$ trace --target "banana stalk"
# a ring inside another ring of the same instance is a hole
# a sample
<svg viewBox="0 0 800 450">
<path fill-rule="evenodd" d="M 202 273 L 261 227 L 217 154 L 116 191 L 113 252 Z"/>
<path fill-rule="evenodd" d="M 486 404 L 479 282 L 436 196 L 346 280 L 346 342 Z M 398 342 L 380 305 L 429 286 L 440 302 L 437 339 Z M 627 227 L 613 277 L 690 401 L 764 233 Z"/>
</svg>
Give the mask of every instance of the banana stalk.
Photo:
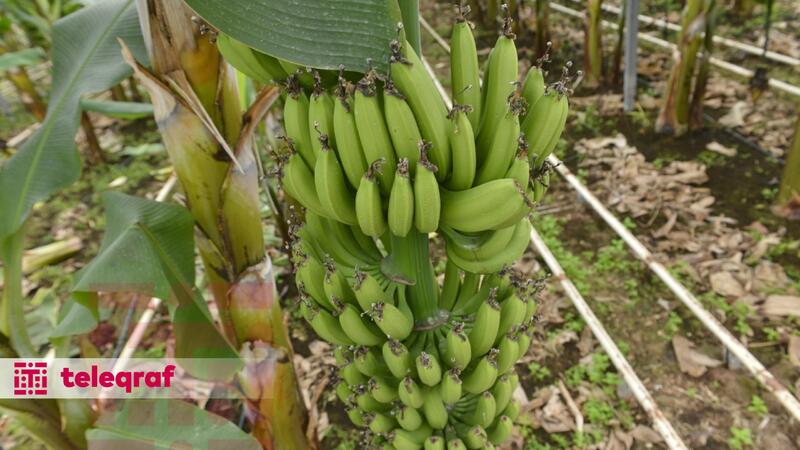
<svg viewBox="0 0 800 450">
<path fill-rule="evenodd" d="M 707 24 L 711 17 L 714 0 L 688 0 L 682 14 L 678 48 L 679 57 L 672 69 L 668 82 L 665 100 L 656 123 L 656 131 L 661 132 L 673 133 L 677 135 L 685 134 L 689 129 L 691 93 L 697 91 L 694 76 L 699 48 L 703 41 L 702 32 L 707 29 Z"/>
<path fill-rule="evenodd" d="M 778 205 L 788 204 L 793 199 L 796 203 L 800 198 L 800 119 L 798 119 L 792 145 L 788 151 L 786 162 L 777 199 Z"/>
<path fill-rule="evenodd" d="M 179 0 L 141 0 L 139 11 L 152 66 L 152 73 L 137 63 L 125 48 L 124 54 L 140 82 L 149 93 L 154 107 L 156 122 L 198 228 L 198 246 L 219 312 L 224 332 L 230 341 L 241 347 L 248 364 L 239 380 L 248 402 L 248 413 L 254 435 L 266 449 L 310 449 L 315 445 L 305 437 L 306 413 L 298 389 L 292 363 L 292 350 L 275 289 L 270 260 L 265 252 L 259 213 L 259 168 L 252 135 L 278 95 L 278 87 L 270 86 L 262 90 L 247 113 L 242 117 L 234 72 L 222 58 L 213 41 L 214 32 L 201 22 L 192 19 L 192 12 Z"/>
<path fill-rule="evenodd" d="M 594 85 L 600 84 L 602 77 L 602 36 L 600 23 L 601 19 L 602 4 L 602 0 L 588 0 L 587 15 L 585 25 L 584 50 L 584 71 L 588 82 Z"/>
</svg>

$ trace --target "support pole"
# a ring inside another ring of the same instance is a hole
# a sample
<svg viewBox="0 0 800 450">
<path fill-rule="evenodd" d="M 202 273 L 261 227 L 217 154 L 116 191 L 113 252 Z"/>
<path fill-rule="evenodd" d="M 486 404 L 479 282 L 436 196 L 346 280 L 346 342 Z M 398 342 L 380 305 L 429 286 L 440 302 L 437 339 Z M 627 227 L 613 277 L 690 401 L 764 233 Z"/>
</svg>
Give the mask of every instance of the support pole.
<svg viewBox="0 0 800 450">
<path fill-rule="evenodd" d="M 626 7 L 624 11 L 626 28 L 625 35 L 624 88 L 624 111 L 628 112 L 632 110 L 635 104 L 637 87 L 637 59 L 638 37 L 639 24 L 638 22 L 639 0 L 626 0 Z"/>
</svg>

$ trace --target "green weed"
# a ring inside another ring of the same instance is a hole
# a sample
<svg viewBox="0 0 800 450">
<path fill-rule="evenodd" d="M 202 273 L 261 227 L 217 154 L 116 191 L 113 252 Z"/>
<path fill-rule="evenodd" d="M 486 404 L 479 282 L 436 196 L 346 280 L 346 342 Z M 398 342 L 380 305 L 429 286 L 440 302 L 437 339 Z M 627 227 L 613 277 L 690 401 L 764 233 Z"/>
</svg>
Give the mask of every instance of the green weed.
<svg viewBox="0 0 800 450">
<path fill-rule="evenodd" d="M 728 443 L 731 448 L 736 450 L 740 450 L 745 447 L 749 447 L 753 445 L 753 443 L 750 428 L 745 428 L 731 427 L 730 430 L 731 436 L 728 440 Z"/>
</svg>

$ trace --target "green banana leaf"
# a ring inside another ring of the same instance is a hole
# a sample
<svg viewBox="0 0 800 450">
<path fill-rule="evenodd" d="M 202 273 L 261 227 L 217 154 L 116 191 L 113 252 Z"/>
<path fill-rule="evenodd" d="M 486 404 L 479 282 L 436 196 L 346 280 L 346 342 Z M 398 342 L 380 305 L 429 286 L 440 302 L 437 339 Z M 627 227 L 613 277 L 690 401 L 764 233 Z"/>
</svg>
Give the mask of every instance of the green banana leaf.
<svg viewBox="0 0 800 450">
<path fill-rule="evenodd" d="M 95 112 L 109 117 L 132 120 L 153 116 L 153 106 L 149 103 L 113 101 L 106 101 L 87 99 L 82 99 L 80 102 L 81 107 L 84 111 Z"/>
<path fill-rule="evenodd" d="M 19 51 L 0 54 L 0 74 L 10 69 L 20 67 L 33 65 L 41 63 L 46 59 L 46 55 L 43 49 L 38 47 L 21 50 Z"/>
<path fill-rule="evenodd" d="M 202 296 L 194 285 L 195 279 L 193 219 L 186 209 L 178 205 L 153 201 L 116 192 L 108 192 L 103 195 L 107 227 L 101 247 L 96 257 L 80 272 L 74 290 L 77 294 L 69 312 L 50 338 L 85 332 L 86 325 L 93 327 L 98 316 L 98 301 L 90 295 L 96 292 L 133 292 L 162 299 L 171 303 L 172 322 L 176 340 L 175 357 L 180 358 L 237 358 L 237 353 L 216 328 Z M 233 373 L 221 373 L 210 376 L 224 380 Z"/>
<path fill-rule="evenodd" d="M 82 95 L 107 89 L 131 74 L 131 70 L 122 60 L 117 38 L 124 39 L 138 58 L 147 58 L 139 26 L 134 0 L 107 0 L 83 9 L 56 22 L 53 31 L 53 83 L 46 118 L 40 127 L 0 169 L 0 244 L 21 227 L 33 205 L 74 182 L 80 174 L 80 163 L 74 140 L 80 121 L 80 99 Z"/>
<path fill-rule="evenodd" d="M 397 1 L 377 0 L 231 0 L 223 2 L 215 0 L 187 0 L 187 4 L 214 27 L 240 41 L 262 52 L 299 65 L 323 69 L 337 70 L 342 63 L 348 71 L 365 72 L 369 67 L 367 62 L 370 58 L 374 67 L 383 73 L 387 73 L 390 53 L 389 42 L 398 35 L 397 24 L 402 21 Z"/>
<path fill-rule="evenodd" d="M 228 449 L 255 450 L 262 448 L 256 440 L 228 420 L 183 401 L 177 400 L 163 399 L 159 400 L 129 400 L 122 402 L 119 408 L 102 414 L 93 428 L 86 432 L 89 450 L 142 449 L 164 450 L 193 448 L 197 450 Z"/>
</svg>

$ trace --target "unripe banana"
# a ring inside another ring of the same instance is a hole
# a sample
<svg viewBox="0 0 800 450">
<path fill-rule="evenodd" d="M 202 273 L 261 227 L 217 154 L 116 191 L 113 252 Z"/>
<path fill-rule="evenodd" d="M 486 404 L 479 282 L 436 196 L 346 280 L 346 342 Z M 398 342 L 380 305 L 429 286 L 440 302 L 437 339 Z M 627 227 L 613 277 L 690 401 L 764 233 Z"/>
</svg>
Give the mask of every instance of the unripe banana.
<svg viewBox="0 0 800 450">
<path fill-rule="evenodd" d="M 521 405 L 519 401 L 513 398 L 509 403 L 505 410 L 503 411 L 502 415 L 509 417 L 512 421 L 516 420 L 519 415 L 521 409 Z"/>
<path fill-rule="evenodd" d="M 498 375 L 496 360 L 497 349 L 492 349 L 489 353 L 482 357 L 474 368 L 467 374 L 463 378 L 463 390 L 469 393 L 475 394 L 479 394 L 490 388 L 496 380 Z"/>
<path fill-rule="evenodd" d="M 225 61 L 247 76 L 264 84 L 270 84 L 277 80 L 285 79 L 288 75 L 281 66 L 277 59 L 273 57 L 260 52 L 237 40 L 221 32 L 216 35 L 216 44 Z"/>
<path fill-rule="evenodd" d="M 355 365 L 361 373 L 369 377 L 378 376 L 388 372 L 388 370 L 384 370 L 385 366 L 383 362 L 380 358 L 380 353 L 373 347 L 359 346 L 361 347 L 356 348 L 353 361 Z"/>
<path fill-rule="evenodd" d="M 344 366 L 352 361 L 353 354 L 348 347 L 342 346 L 334 346 L 333 354 L 335 361 L 338 366 Z"/>
<path fill-rule="evenodd" d="M 416 431 L 422 424 L 423 418 L 417 410 L 406 405 L 399 405 L 395 410 L 395 416 L 399 425 L 404 429 L 408 431 Z"/>
<path fill-rule="evenodd" d="M 414 215 L 415 201 L 414 194 L 409 175 L 409 160 L 406 158 L 401 158 L 397 165 L 397 170 L 389 197 L 388 214 L 388 224 L 389 228 L 394 235 L 401 237 L 405 237 L 411 229 L 414 223 Z"/>
<path fill-rule="evenodd" d="M 355 390 L 354 400 L 356 405 L 367 413 L 379 411 L 383 411 L 387 409 L 387 405 L 382 404 L 376 400 L 368 392 L 366 386 L 361 385 L 356 387 Z"/>
<path fill-rule="evenodd" d="M 402 403 L 410 407 L 417 409 L 421 408 L 424 402 L 424 397 L 423 392 L 419 385 L 414 380 L 411 376 L 407 376 L 402 379 L 398 386 L 398 397 Z"/>
<path fill-rule="evenodd" d="M 354 198 L 335 153 L 329 144 L 327 134 L 321 133 L 318 140 L 321 144 L 314 172 L 314 178 L 316 190 L 323 208 L 329 216 L 349 225 L 357 225 L 357 219 Z"/>
<path fill-rule="evenodd" d="M 425 390 L 424 399 L 422 410 L 426 420 L 427 424 L 436 429 L 442 429 L 446 426 L 448 419 L 448 412 L 442 399 L 438 388 L 430 388 Z"/>
<path fill-rule="evenodd" d="M 500 321 L 500 313 L 501 309 L 495 298 L 497 291 L 493 289 L 490 294 L 486 302 L 481 305 L 476 314 L 474 323 L 468 335 L 472 356 L 477 357 L 482 356 L 488 352 L 492 347 L 495 341 Z"/>
<path fill-rule="evenodd" d="M 318 304 L 330 312 L 334 311 L 334 307 L 327 297 L 324 287 L 324 281 L 326 274 L 325 266 L 312 257 L 306 255 L 296 267 L 296 275 L 295 277 L 298 289 L 304 292 Z"/>
<path fill-rule="evenodd" d="M 324 309 L 318 309 L 307 300 L 301 303 L 301 312 L 317 334 L 326 341 L 339 345 L 353 345 L 354 343 L 343 331 L 338 320 Z"/>
<path fill-rule="evenodd" d="M 483 449 L 485 444 L 488 440 L 488 437 L 484 428 L 478 425 L 463 431 L 460 435 L 468 449 Z"/>
<path fill-rule="evenodd" d="M 356 270 L 354 277 L 354 281 L 353 290 L 357 301 L 363 311 L 366 312 L 370 311 L 375 303 L 393 303 L 393 299 L 383 288 L 378 280 L 372 275 L 364 271 Z"/>
<path fill-rule="evenodd" d="M 445 439 L 441 436 L 435 435 L 427 438 L 424 443 L 424 450 L 445 450 Z"/>
<path fill-rule="evenodd" d="M 527 354 L 529 348 L 532 341 L 532 332 L 525 328 L 519 335 L 518 340 L 519 346 L 517 360 L 521 359 L 523 357 Z"/>
<path fill-rule="evenodd" d="M 394 401 L 398 398 L 397 390 L 393 384 L 381 377 L 373 377 L 369 380 L 368 385 L 369 392 L 379 403 L 390 403 Z"/>
<path fill-rule="evenodd" d="M 355 303 L 355 295 L 348 283 L 345 275 L 339 266 L 334 262 L 332 258 L 327 258 L 324 264 L 326 271 L 323 283 L 323 289 L 329 301 L 335 306 L 335 301 L 346 303 Z"/>
<path fill-rule="evenodd" d="M 356 307 L 350 304 L 345 304 L 339 314 L 339 321 L 345 334 L 354 342 L 359 345 L 372 346 L 379 345 L 385 341 L 385 337 L 370 323 L 365 323 Z"/>
<path fill-rule="evenodd" d="M 417 169 L 413 187 L 414 195 L 414 219 L 417 230 L 421 233 L 429 233 L 434 232 L 438 228 L 442 206 L 440 200 L 439 189 L 435 174 L 439 168 L 428 160 L 428 150 L 430 146 L 428 142 L 421 141 L 419 146 L 420 152 L 420 158 L 417 163 Z"/>
<path fill-rule="evenodd" d="M 460 286 L 460 270 L 455 264 L 448 260 L 447 259 L 443 283 L 439 300 L 439 308 L 445 310 L 450 310 L 457 300 Z"/>
<path fill-rule="evenodd" d="M 466 115 L 473 129 L 477 130 L 480 124 L 481 110 L 482 105 L 481 98 L 480 74 L 475 39 L 472 32 L 472 28 L 461 10 L 452 29 L 451 42 L 450 62 L 452 95 L 454 103 L 471 106 L 472 110 Z"/>
<path fill-rule="evenodd" d="M 518 147 L 516 155 L 504 177 L 516 180 L 520 185 L 527 188 L 530 183 L 530 173 L 531 169 L 528 156 L 528 147 L 523 134 L 520 134 L 518 141 Z"/>
<path fill-rule="evenodd" d="M 297 64 L 278 58 L 279 65 L 281 66 L 286 73 L 297 77 L 298 81 L 298 85 L 310 90 L 314 85 L 314 79 L 307 69 Z"/>
<path fill-rule="evenodd" d="M 447 450 L 466 450 L 467 448 L 463 441 L 458 438 L 454 438 L 456 439 L 452 439 L 447 442 Z"/>
<path fill-rule="evenodd" d="M 311 242 L 314 246 L 319 248 L 318 253 L 326 256 L 320 260 L 324 260 L 330 257 L 339 265 L 351 268 L 364 263 L 363 259 L 354 254 L 348 244 L 337 239 L 330 239 L 331 229 L 337 226 L 335 220 L 330 220 L 320 215 L 307 210 L 305 216 L 306 221 L 302 229 L 297 232 L 303 241 L 307 240 Z"/>
<path fill-rule="evenodd" d="M 374 303 L 369 311 L 369 313 L 376 325 L 389 337 L 399 340 L 403 340 L 407 338 L 413 330 L 413 321 L 408 318 L 399 308 L 389 303 L 378 302 L 380 303 Z"/>
<path fill-rule="evenodd" d="M 354 394 L 350 389 L 346 381 L 341 381 L 335 385 L 335 390 L 336 394 L 339 399 L 342 403 L 347 403 L 349 398 Z"/>
<path fill-rule="evenodd" d="M 421 449 L 425 440 L 431 435 L 433 431 L 431 427 L 424 423 L 417 430 L 409 431 L 402 429 L 396 429 L 388 435 L 388 439 L 397 450 L 417 450 Z"/>
<path fill-rule="evenodd" d="M 284 191 L 293 198 L 310 211 L 320 215 L 327 215 L 327 210 L 323 207 L 315 188 L 315 178 L 313 173 L 299 152 L 292 151 L 281 168 L 281 181 Z"/>
<path fill-rule="evenodd" d="M 397 157 L 393 148 L 391 138 L 384 117 L 383 110 L 378 99 L 375 84 L 376 73 L 371 70 L 359 81 L 355 95 L 355 118 L 358 131 L 367 164 L 383 158 L 385 162 L 384 169 L 379 175 L 382 193 L 389 194 L 395 173 Z"/>
<path fill-rule="evenodd" d="M 453 313 L 457 315 L 471 314 L 475 312 L 482 302 L 488 297 L 489 291 L 488 287 L 485 289 L 479 289 L 481 278 L 480 274 L 465 272 L 463 280 L 459 289 L 458 297 L 452 309 Z M 475 299 L 475 296 L 482 292 L 482 299 Z M 470 305 L 473 301 L 477 302 L 473 305 Z"/>
<path fill-rule="evenodd" d="M 501 415 L 492 427 L 487 430 L 489 441 L 496 445 L 502 444 L 510 438 L 513 430 L 513 421 L 509 416 Z"/>
<path fill-rule="evenodd" d="M 468 423 L 475 425 L 479 425 L 484 428 L 489 427 L 495 419 L 496 407 L 496 402 L 491 392 L 486 391 L 479 395 L 478 399 L 473 411 L 468 420 Z"/>
<path fill-rule="evenodd" d="M 460 378 L 460 370 L 457 368 L 453 368 L 446 372 L 441 383 L 439 388 L 442 401 L 447 405 L 452 405 L 456 403 L 461 399 L 462 391 L 462 382 Z"/>
<path fill-rule="evenodd" d="M 292 75 L 287 78 L 286 87 L 287 94 L 283 110 L 284 126 L 287 137 L 289 138 L 308 166 L 313 169 L 316 163 L 316 154 L 314 150 L 313 137 L 312 135 L 313 129 L 309 127 L 309 101 L 299 84 L 297 75 Z"/>
<path fill-rule="evenodd" d="M 527 306 L 525 302 L 513 292 L 511 295 L 501 302 L 500 322 L 498 328 L 498 335 L 496 341 L 497 344 L 508 333 L 523 323 L 527 318 L 526 314 Z"/>
<path fill-rule="evenodd" d="M 522 95 L 530 106 L 532 107 L 545 92 L 544 72 L 539 66 L 533 66 L 529 68 L 523 84 Z"/>
<path fill-rule="evenodd" d="M 504 34 L 499 37 L 495 45 L 489 54 L 483 87 L 483 108 L 479 136 L 484 135 L 492 136 L 495 130 L 494 125 L 500 121 L 506 110 L 506 102 L 510 95 L 514 92 L 518 78 L 518 63 L 516 47 L 514 43 L 514 37 L 510 30 L 505 30 Z"/>
<path fill-rule="evenodd" d="M 502 177 L 463 191 L 454 191 L 442 190 L 440 224 L 462 232 L 477 232 L 505 228 L 515 224 L 528 214 L 530 209 L 524 188 L 515 180 Z"/>
<path fill-rule="evenodd" d="M 374 433 L 380 434 L 389 432 L 395 428 L 397 424 L 395 420 L 389 416 L 378 412 L 365 413 L 364 421 L 368 424 L 369 429 Z"/>
<path fill-rule="evenodd" d="M 467 367 L 472 357 L 471 345 L 468 336 L 463 332 L 464 323 L 458 323 L 446 335 L 443 355 L 444 355 L 444 362 L 450 367 L 454 367 L 462 370 Z"/>
<path fill-rule="evenodd" d="M 322 88 L 319 72 L 313 69 L 312 74 L 314 78 L 314 88 L 309 101 L 308 127 L 313 137 L 314 129 L 319 134 L 324 134 L 328 136 L 327 144 L 332 148 L 336 148 L 335 130 L 333 124 L 334 98 L 331 93 Z M 312 139 L 312 147 L 316 156 L 319 157 L 323 145 L 321 141 L 317 139 Z"/>
<path fill-rule="evenodd" d="M 419 157 L 418 144 L 422 139 L 414 114 L 406 101 L 406 97 L 396 89 L 393 83 L 389 78 L 384 84 L 384 110 L 386 122 L 395 152 L 398 158 L 408 159 L 410 171 L 412 178 L 416 172 L 416 163 Z"/>
<path fill-rule="evenodd" d="M 473 184 L 476 176 L 477 160 L 475 138 L 473 128 L 475 127 L 470 122 L 468 114 L 471 109 L 468 105 L 455 104 L 448 115 L 451 122 L 450 141 L 452 157 L 452 172 L 450 178 L 446 184 L 447 188 L 453 190 L 462 190 L 470 188 Z"/>
<path fill-rule="evenodd" d="M 509 333 L 502 338 L 498 346 L 497 365 L 498 373 L 503 374 L 511 370 L 518 359 L 519 351 L 519 344 L 517 336 L 513 335 Z"/>
<path fill-rule="evenodd" d="M 494 126 L 495 130 L 491 136 L 483 135 L 476 144 L 477 157 L 479 164 L 474 184 L 479 185 L 495 179 L 503 178 L 514 159 L 518 145 L 520 129 L 519 115 L 525 110 L 526 106 L 524 99 L 515 92 L 509 100 L 506 112 Z"/>
<path fill-rule="evenodd" d="M 531 225 L 530 221 L 522 218 L 514 229 L 514 233 L 505 250 L 501 253 L 487 259 L 474 261 L 468 260 L 451 251 L 448 246 L 448 257 L 463 270 L 475 273 L 494 273 L 500 271 L 505 266 L 519 259 L 527 248 L 530 240 L 530 233 Z"/>
<path fill-rule="evenodd" d="M 347 407 L 346 412 L 351 422 L 355 425 L 360 427 L 367 426 L 363 419 L 365 412 L 361 409 L 357 407 Z"/>
<path fill-rule="evenodd" d="M 418 377 L 422 383 L 428 386 L 436 386 L 441 381 L 442 375 L 442 369 L 436 357 L 424 351 L 419 354 L 415 361 Z"/>
<path fill-rule="evenodd" d="M 553 90 L 545 92 L 532 107 L 522 124 L 521 129 L 524 134 L 530 150 L 529 157 L 533 168 L 541 167 L 546 156 L 551 153 L 557 142 L 557 137 L 561 135 L 565 124 L 568 111 L 568 100 L 566 96 Z"/>
<path fill-rule="evenodd" d="M 550 176 L 549 172 L 544 172 L 539 175 L 534 179 L 533 184 L 533 200 L 536 204 L 541 201 L 549 187 L 550 180 Z"/>
<path fill-rule="evenodd" d="M 413 365 L 413 359 L 407 348 L 401 343 L 393 338 L 383 343 L 382 352 L 384 360 L 392 375 L 399 379 L 401 379 L 410 373 Z"/>
<path fill-rule="evenodd" d="M 340 368 L 339 372 L 341 377 L 346 381 L 348 385 L 352 386 L 356 386 L 361 385 L 367 382 L 368 380 L 358 369 L 355 364 L 351 362 L 352 363 L 347 364 Z"/>
<path fill-rule="evenodd" d="M 354 189 L 358 188 L 362 177 L 367 169 L 367 165 L 356 125 L 352 98 L 352 84 L 348 83 L 341 74 L 336 94 L 337 100 L 334 105 L 333 118 L 333 126 L 336 137 L 336 148 L 345 174 L 350 184 Z"/>
<path fill-rule="evenodd" d="M 450 251 L 465 259 L 472 261 L 480 261 L 489 259 L 505 251 L 514 233 L 514 226 L 496 230 L 492 230 L 472 235 L 465 235 L 454 230 L 443 229 Z"/>
<path fill-rule="evenodd" d="M 398 41 L 394 41 L 390 44 L 392 53 L 391 60 L 391 69 L 392 79 L 396 87 L 406 96 L 407 101 L 413 112 L 423 138 L 432 144 L 430 159 L 439 169 L 436 175 L 439 180 L 445 180 L 449 174 L 451 165 L 450 145 L 448 141 L 449 125 L 446 107 L 432 79 L 426 71 L 423 64 L 410 45 L 406 42 L 401 45 Z"/>
<path fill-rule="evenodd" d="M 496 410 L 501 413 L 507 406 L 512 397 L 515 386 L 513 384 L 511 374 L 504 374 L 499 377 L 494 385 L 491 389 L 491 391 L 496 403 Z"/>
<path fill-rule="evenodd" d="M 358 224 L 365 235 L 373 237 L 380 237 L 386 231 L 387 225 L 383 210 L 379 183 L 377 176 L 384 161 L 383 159 L 378 159 L 372 163 L 367 171 L 363 175 L 356 194 L 355 205 L 355 209 L 358 221 Z"/>
</svg>

